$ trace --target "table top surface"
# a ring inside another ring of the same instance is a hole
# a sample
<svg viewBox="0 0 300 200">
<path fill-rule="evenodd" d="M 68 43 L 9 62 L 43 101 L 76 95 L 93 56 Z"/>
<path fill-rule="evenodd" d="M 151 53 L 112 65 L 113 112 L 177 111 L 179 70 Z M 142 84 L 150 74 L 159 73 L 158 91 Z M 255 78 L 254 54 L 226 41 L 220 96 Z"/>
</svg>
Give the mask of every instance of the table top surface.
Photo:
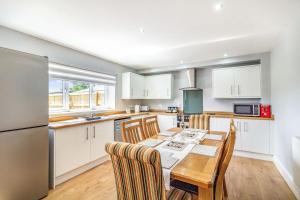
<svg viewBox="0 0 300 200">
<path fill-rule="evenodd" d="M 222 154 L 223 146 L 224 146 L 226 133 L 218 131 L 209 131 L 208 134 L 215 134 L 222 135 L 222 140 L 215 140 L 205 139 L 199 143 L 203 145 L 216 146 L 218 147 L 215 156 L 209 156 L 191 153 L 190 153 L 173 168 L 171 172 L 171 178 L 192 184 L 196 185 L 203 188 L 207 188 L 212 187 L 214 182 L 217 171 Z M 178 133 L 183 130 L 180 128 L 173 128 L 168 131 L 173 131 Z M 153 136 L 152 139 L 163 139 L 165 136 Z"/>
</svg>

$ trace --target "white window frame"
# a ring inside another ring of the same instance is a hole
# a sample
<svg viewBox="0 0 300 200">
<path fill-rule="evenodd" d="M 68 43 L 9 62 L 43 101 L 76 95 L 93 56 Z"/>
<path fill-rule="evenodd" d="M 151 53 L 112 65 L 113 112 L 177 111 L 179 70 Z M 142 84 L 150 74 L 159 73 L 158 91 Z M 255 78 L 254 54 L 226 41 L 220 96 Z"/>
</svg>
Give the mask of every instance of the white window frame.
<svg viewBox="0 0 300 200">
<path fill-rule="evenodd" d="M 55 78 L 50 78 L 49 81 L 52 80 L 60 80 L 62 81 L 63 93 L 63 108 L 57 108 L 51 109 L 49 106 L 49 113 L 51 114 L 62 113 L 66 112 L 70 113 L 74 112 L 75 113 L 79 112 L 96 111 L 110 110 L 115 109 L 115 107 L 113 108 L 108 107 L 108 102 L 109 94 L 108 86 L 104 84 L 104 93 L 105 91 L 104 105 L 107 105 L 105 106 L 94 106 L 96 105 L 93 101 L 93 87 L 98 84 L 100 85 L 102 84 L 84 81 L 81 81 L 89 84 L 89 108 L 87 109 L 70 109 L 69 98 L 69 90 L 70 92 L 69 83 L 71 81 L 76 81 L 80 82 L 80 80 L 70 80 Z M 114 84 L 114 90 L 116 90 L 116 86 Z M 113 97 L 116 98 L 116 96 Z"/>
</svg>

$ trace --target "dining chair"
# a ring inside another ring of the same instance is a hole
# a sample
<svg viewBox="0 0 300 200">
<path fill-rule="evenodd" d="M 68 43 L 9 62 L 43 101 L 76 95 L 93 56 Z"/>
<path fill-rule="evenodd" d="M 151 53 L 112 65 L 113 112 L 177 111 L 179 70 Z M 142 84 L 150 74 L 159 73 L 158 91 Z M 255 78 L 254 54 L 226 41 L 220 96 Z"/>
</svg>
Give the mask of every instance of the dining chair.
<svg viewBox="0 0 300 200">
<path fill-rule="evenodd" d="M 143 118 L 143 123 L 145 134 L 145 138 L 149 138 L 155 135 L 158 135 L 160 131 L 160 128 L 159 128 L 157 116 L 151 116 Z"/>
<path fill-rule="evenodd" d="M 193 128 L 200 129 L 209 130 L 209 124 L 210 116 L 206 114 L 203 114 L 199 115 L 191 115 L 189 119 L 189 128 Z"/>
<path fill-rule="evenodd" d="M 142 121 L 142 119 L 133 119 L 135 120 L 131 120 L 123 122 L 121 124 L 122 138 L 123 142 L 125 142 L 135 144 L 140 142 L 145 139 L 145 135 L 143 126 Z"/>
<path fill-rule="evenodd" d="M 160 153 L 156 150 L 147 146 L 137 145 L 119 142 L 107 143 L 105 147 L 106 152 L 110 155 L 115 176 L 118 200 L 191 200 L 192 196 L 191 194 L 181 190 L 173 188 L 168 192 L 166 192 L 164 182 Z"/>
<path fill-rule="evenodd" d="M 230 130 L 225 142 L 224 150 L 223 150 L 221 159 L 215 184 L 215 200 L 220 200 L 227 199 L 228 196 L 226 184 L 225 177 L 226 172 L 233 154 L 236 137 L 236 128 L 235 128 L 233 120 L 231 120 L 230 126 Z"/>
</svg>

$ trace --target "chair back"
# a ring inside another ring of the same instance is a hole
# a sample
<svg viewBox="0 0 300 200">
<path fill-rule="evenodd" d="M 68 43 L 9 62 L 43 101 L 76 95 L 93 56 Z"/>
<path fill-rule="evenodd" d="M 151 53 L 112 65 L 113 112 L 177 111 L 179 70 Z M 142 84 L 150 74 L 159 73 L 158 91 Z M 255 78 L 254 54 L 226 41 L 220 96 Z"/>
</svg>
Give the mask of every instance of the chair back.
<svg viewBox="0 0 300 200">
<path fill-rule="evenodd" d="M 203 114 L 199 115 L 191 115 L 189 119 L 189 128 L 193 128 L 200 129 L 209 130 L 209 124 L 210 116 L 206 114 Z"/>
<path fill-rule="evenodd" d="M 151 116 L 143 118 L 143 122 L 145 134 L 145 138 L 147 138 L 151 137 L 155 135 L 158 135 L 160 131 L 159 127 L 158 122 L 157 116 Z"/>
<path fill-rule="evenodd" d="M 145 136 L 143 127 L 142 123 L 142 119 L 134 119 L 136 120 L 131 120 L 124 122 L 121 123 L 122 135 L 123 142 L 125 142 L 135 144 L 140 142 L 145 139 Z"/>
<path fill-rule="evenodd" d="M 118 200 L 166 200 L 166 194 L 164 184 L 163 177 L 160 154 L 157 150 L 145 146 L 139 145 L 130 144 L 126 143 L 115 142 L 113 143 L 106 144 L 105 148 L 106 152 L 110 155 L 114 172 L 117 191 Z"/>
<path fill-rule="evenodd" d="M 224 145 L 224 151 L 223 149 L 222 155 L 219 166 L 218 173 L 215 185 L 215 200 L 222 200 L 224 194 L 223 187 L 225 176 L 225 174 L 233 154 L 234 147 L 236 138 L 236 130 L 234 125 L 233 120 L 231 120 L 230 129 L 229 133 Z"/>
</svg>

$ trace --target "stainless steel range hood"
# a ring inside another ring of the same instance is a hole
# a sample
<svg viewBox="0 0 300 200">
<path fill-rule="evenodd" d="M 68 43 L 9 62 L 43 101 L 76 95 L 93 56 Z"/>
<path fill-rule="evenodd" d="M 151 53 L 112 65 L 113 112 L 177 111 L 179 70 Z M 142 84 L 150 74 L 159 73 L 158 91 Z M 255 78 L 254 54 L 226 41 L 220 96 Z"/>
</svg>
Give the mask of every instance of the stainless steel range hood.
<svg viewBox="0 0 300 200">
<path fill-rule="evenodd" d="M 201 90 L 201 89 L 196 87 L 196 75 L 194 67 L 193 69 L 189 69 L 185 70 L 185 77 L 187 81 L 186 80 L 187 85 L 186 85 L 182 88 L 179 89 L 182 90 Z"/>
</svg>

